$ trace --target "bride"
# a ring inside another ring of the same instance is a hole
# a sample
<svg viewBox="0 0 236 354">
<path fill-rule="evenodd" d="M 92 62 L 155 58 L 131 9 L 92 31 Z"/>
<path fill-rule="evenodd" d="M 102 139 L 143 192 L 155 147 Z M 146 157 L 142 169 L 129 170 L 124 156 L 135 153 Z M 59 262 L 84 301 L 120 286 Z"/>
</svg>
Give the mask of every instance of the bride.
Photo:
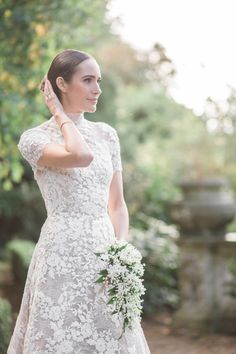
<svg viewBox="0 0 236 354">
<path fill-rule="evenodd" d="M 95 254 L 97 247 L 105 247 L 117 240 L 127 240 L 129 224 L 128 210 L 123 196 L 122 165 L 119 139 L 116 129 L 104 122 L 93 122 L 83 116 L 85 112 L 92 113 L 96 111 L 97 102 L 102 92 L 100 87 L 101 75 L 99 66 L 95 59 L 87 53 L 70 49 L 59 53 L 53 60 L 46 76 L 41 83 L 41 89 L 47 106 L 51 114 L 50 118 L 39 125 L 29 128 L 22 133 L 18 145 L 20 152 L 31 166 L 47 210 L 47 217 L 42 227 L 29 267 L 20 309 L 8 349 L 7 354 L 126 354 L 151 354 L 139 320 L 132 330 L 127 329 L 124 335 L 118 340 L 122 324 L 113 318 L 108 310 L 107 296 L 95 281 L 101 266 Z"/>
</svg>

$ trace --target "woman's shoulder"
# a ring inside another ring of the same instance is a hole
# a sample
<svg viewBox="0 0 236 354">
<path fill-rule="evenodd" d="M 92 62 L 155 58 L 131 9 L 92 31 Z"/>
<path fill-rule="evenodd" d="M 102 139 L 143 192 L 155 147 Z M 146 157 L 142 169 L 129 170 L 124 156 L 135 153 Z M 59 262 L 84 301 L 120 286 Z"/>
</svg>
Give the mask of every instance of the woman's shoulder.
<svg viewBox="0 0 236 354">
<path fill-rule="evenodd" d="M 104 122 L 96 122 L 98 130 L 101 135 L 107 142 L 113 146 L 119 144 L 119 135 L 117 129 L 112 126 L 108 123 Z"/>
<path fill-rule="evenodd" d="M 46 121 L 42 122 L 42 123 L 35 126 L 30 127 L 25 130 L 21 133 L 21 136 L 30 135 L 37 135 L 37 134 L 41 135 L 45 135 L 50 136 L 50 133 L 52 133 L 56 131 L 56 127 L 52 117 Z"/>
<path fill-rule="evenodd" d="M 100 121 L 102 122 L 95 122 L 95 125 L 99 131 L 103 134 L 108 137 L 116 133 L 116 129 L 109 124 L 110 123 L 104 122 Z"/>
</svg>

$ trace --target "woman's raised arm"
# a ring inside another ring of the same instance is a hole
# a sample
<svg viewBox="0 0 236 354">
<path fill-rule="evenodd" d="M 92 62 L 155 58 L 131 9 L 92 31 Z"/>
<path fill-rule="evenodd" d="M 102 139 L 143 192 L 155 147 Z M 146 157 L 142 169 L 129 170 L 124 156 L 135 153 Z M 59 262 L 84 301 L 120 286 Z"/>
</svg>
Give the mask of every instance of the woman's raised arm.
<svg viewBox="0 0 236 354">
<path fill-rule="evenodd" d="M 93 159 L 93 155 L 88 145 L 82 135 L 77 128 L 72 120 L 66 115 L 60 102 L 58 98 L 54 92 L 52 87 L 50 81 L 45 77 L 41 83 L 40 88 L 44 95 L 45 102 L 49 110 L 54 116 L 57 123 L 61 129 L 64 139 L 64 146 L 53 142 L 48 144 L 44 147 L 43 151 L 37 163 L 40 166 L 48 166 L 65 168 L 80 167 L 86 167 L 91 163 Z M 67 123 L 62 125 L 65 121 Z"/>
</svg>

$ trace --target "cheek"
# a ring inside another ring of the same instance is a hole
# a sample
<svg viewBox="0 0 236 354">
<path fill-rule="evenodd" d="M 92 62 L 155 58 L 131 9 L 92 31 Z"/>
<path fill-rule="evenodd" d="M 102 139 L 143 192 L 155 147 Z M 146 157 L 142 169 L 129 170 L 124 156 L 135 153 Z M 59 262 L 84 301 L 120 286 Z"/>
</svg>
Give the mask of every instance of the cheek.
<svg viewBox="0 0 236 354">
<path fill-rule="evenodd" d="M 74 84 L 71 88 L 71 93 L 72 95 L 78 97 L 82 97 L 80 98 L 87 96 L 88 92 L 88 88 L 84 85 L 80 83 L 78 84 Z"/>
</svg>

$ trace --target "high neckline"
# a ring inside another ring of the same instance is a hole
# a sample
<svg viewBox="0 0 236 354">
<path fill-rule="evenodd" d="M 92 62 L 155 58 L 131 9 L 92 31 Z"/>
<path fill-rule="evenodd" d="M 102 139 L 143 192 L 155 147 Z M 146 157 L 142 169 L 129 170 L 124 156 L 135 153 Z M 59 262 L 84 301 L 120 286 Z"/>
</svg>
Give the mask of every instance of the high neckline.
<svg viewBox="0 0 236 354">
<path fill-rule="evenodd" d="M 66 114 L 75 124 L 79 125 L 85 120 L 84 115 L 84 113 L 79 114 L 77 113 L 66 113 Z"/>
</svg>

